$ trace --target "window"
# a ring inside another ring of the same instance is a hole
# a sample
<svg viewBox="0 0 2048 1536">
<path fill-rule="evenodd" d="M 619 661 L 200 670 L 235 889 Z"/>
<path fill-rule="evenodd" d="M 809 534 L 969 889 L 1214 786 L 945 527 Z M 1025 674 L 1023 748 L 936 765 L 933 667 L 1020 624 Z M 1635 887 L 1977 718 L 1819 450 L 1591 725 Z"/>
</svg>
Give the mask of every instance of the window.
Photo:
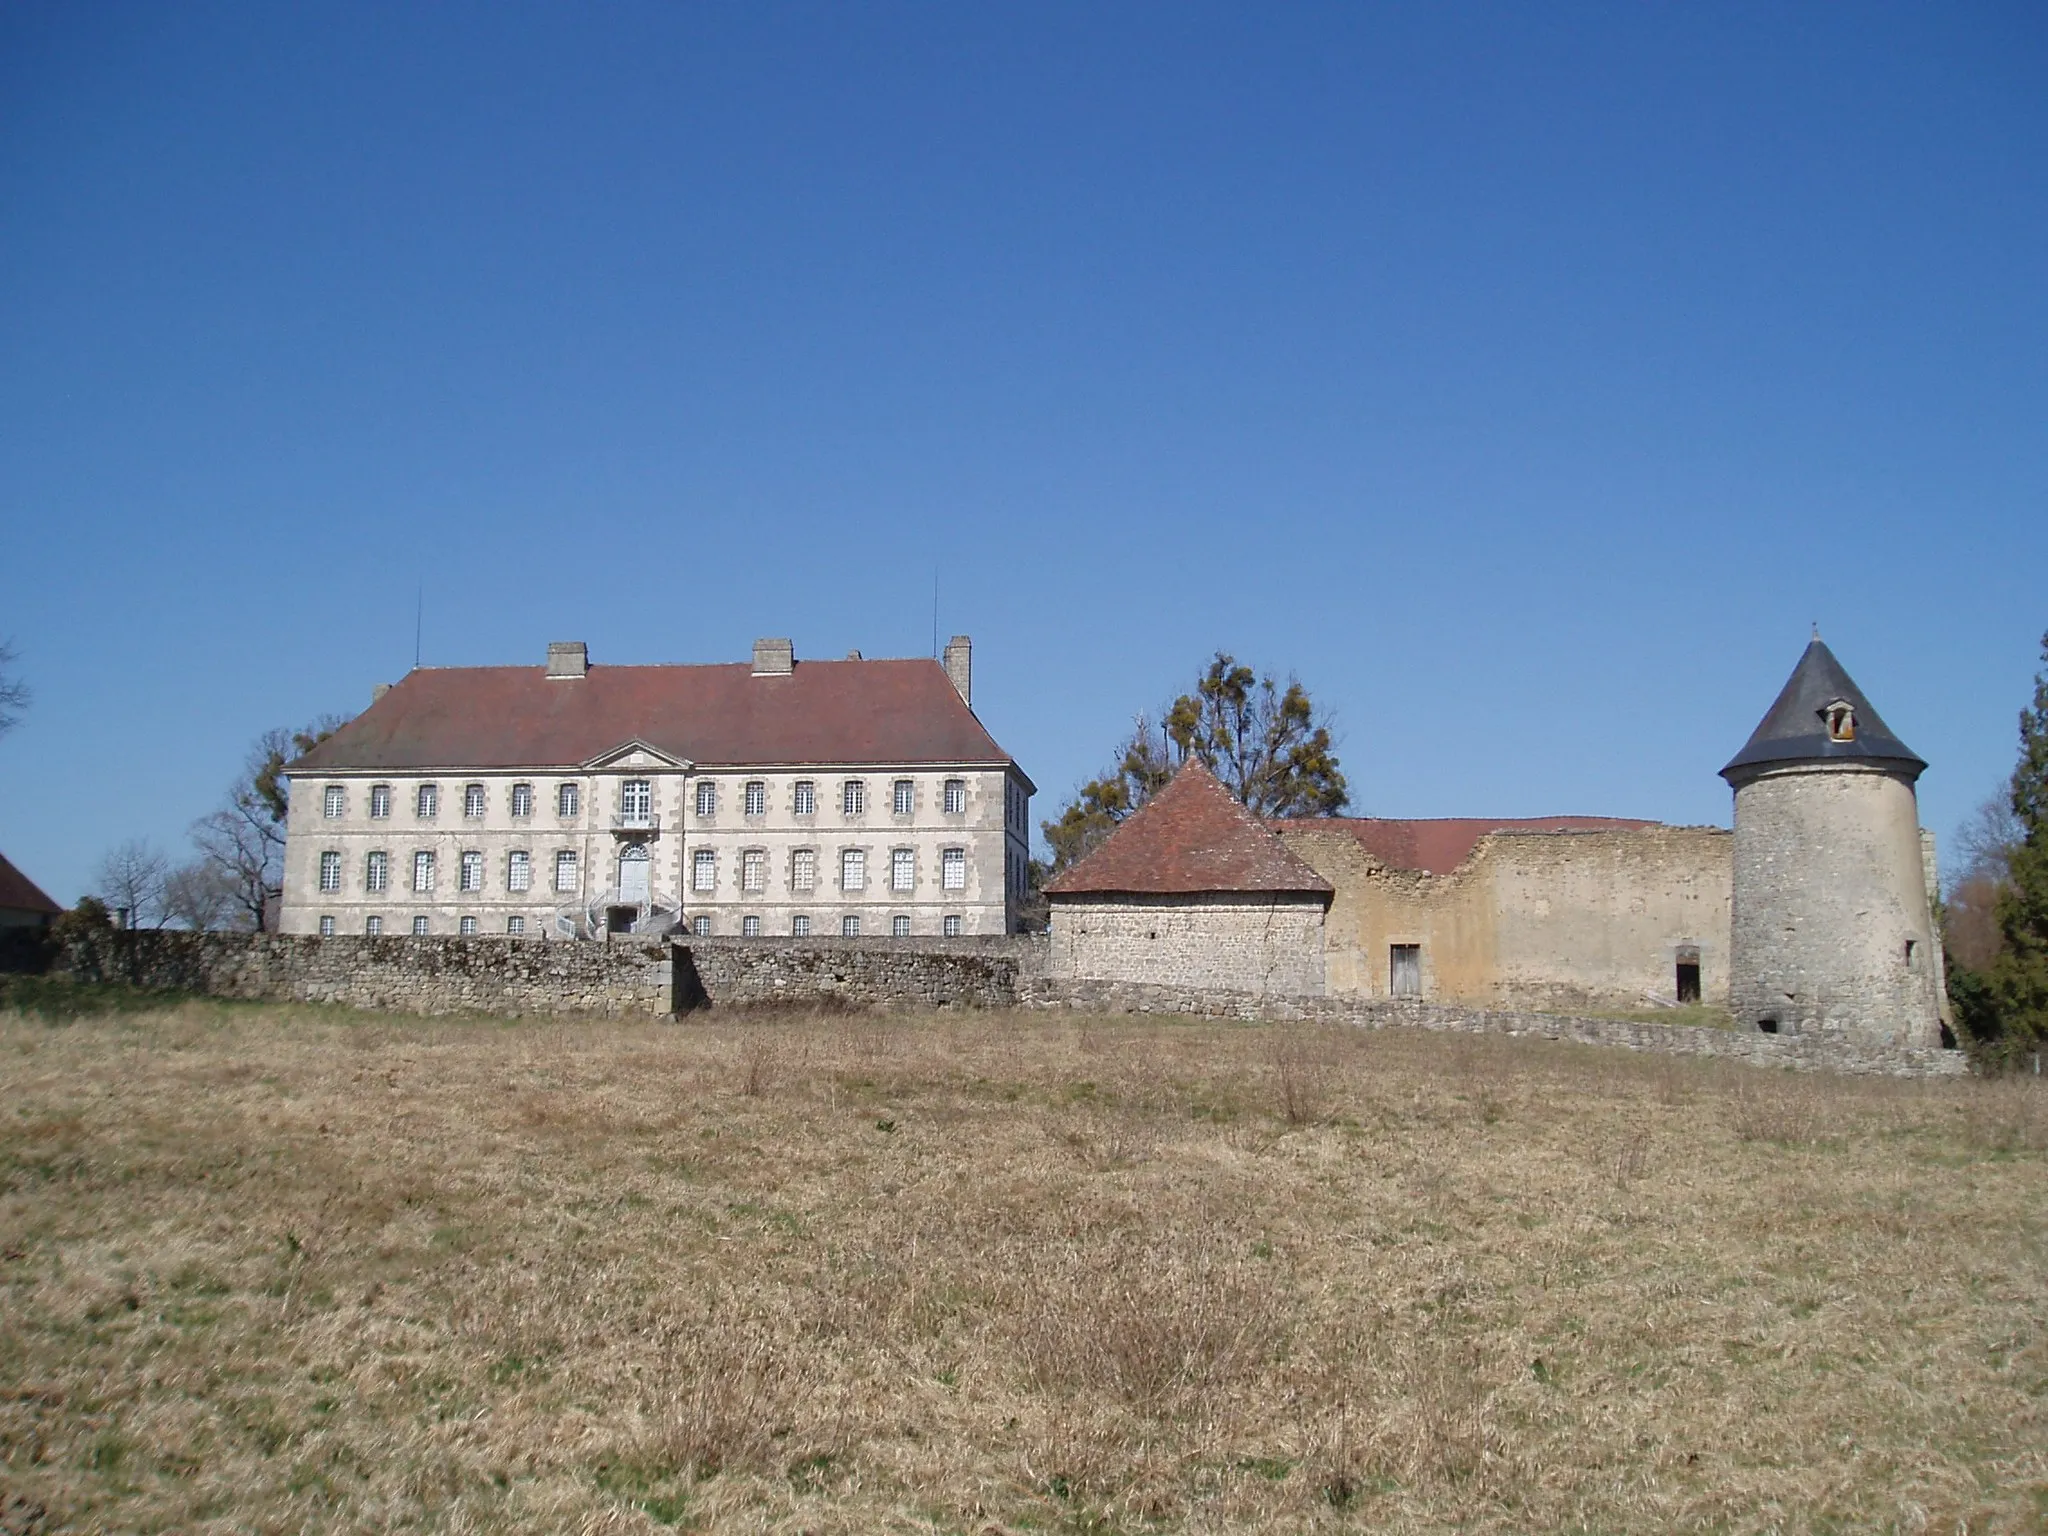
<svg viewBox="0 0 2048 1536">
<path fill-rule="evenodd" d="M 842 785 L 842 811 L 845 816 L 858 816 L 864 814 L 864 781 L 850 780 Z"/>
<path fill-rule="evenodd" d="M 435 869 L 435 857 L 432 852 L 423 850 L 415 853 L 413 868 L 413 888 L 415 892 L 430 892 L 434 889 Z"/>
<path fill-rule="evenodd" d="M 486 813 L 486 795 L 484 786 L 480 784 L 469 784 L 464 789 L 464 817 L 472 819 L 482 818 Z"/>
<path fill-rule="evenodd" d="M 438 786 L 431 784 L 423 784 L 418 787 L 416 795 L 416 816 L 420 819 L 432 819 L 438 815 Z"/>
<path fill-rule="evenodd" d="M 365 875 L 365 887 L 369 892 L 378 893 L 388 890 L 389 878 L 389 865 L 388 854 L 382 851 L 374 851 L 366 854 Z"/>
<path fill-rule="evenodd" d="M 712 918 L 707 915 L 699 915 L 694 918 L 692 924 L 692 933 L 698 937 L 709 937 L 712 933 Z"/>
<path fill-rule="evenodd" d="M 966 782 L 961 779 L 949 779 L 944 783 L 943 798 L 944 813 L 950 815 L 964 815 L 966 810 L 967 790 Z"/>
<path fill-rule="evenodd" d="M 1389 991 L 1392 997 L 1420 999 L 1422 995 L 1421 946 L 1417 944 L 1395 944 L 1390 947 Z"/>
<path fill-rule="evenodd" d="M 899 892 L 913 891 L 915 887 L 915 855 L 912 849 L 896 849 L 891 852 L 890 889 Z"/>
<path fill-rule="evenodd" d="M 412 934 L 416 936 L 426 936 L 429 932 L 429 919 L 423 915 L 413 917 L 411 928 Z"/>
<path fill-rule="evenodd" d="M 1675 993 L 1677 1002 L 1682 1005 L 1699 1003 L 1701 999 L 1700 953 L 1696 946 L 1679 946 L 1675 959 Z"/>
<path fill-rule="evenodd" d="M 378 936 L 382 934 L 383 928 L 383 919 L 379 916 L 373 915 L 366 918 L 365 923 L 365 934 L 369 936 Z"/>
<path fill-rule="evenodd" d="M 461 936 L 476 936 L 479 930 L 478 919 L 474 916 L 464 916 L 459 919 L 459 932 Z"/>
<path fill-rule="evenodd" d="M 562 817 L 574 817 L 580 813 L 580 790 L 578 785 L 573 783 L 563 783 L 558 786 L 557 795 L 558 815 Z"/>
<path fill-rule="evenodd" d="M 525 892 L 531 888 L 532 872 L 530 851 L 516 850 L 508 854 L 508 890 L 515 892 Z"/>
<path fill-rule="evenodd" d="M 942 851 L 942 889 L 960 892 L 966 888 L 966 855 L 964 849 L 951 848 Z"/>
<path fill-rule="evenodd" d="M 861 934 L 861 918 L 857 915 L 847 915 L 842 918 L 841 936 L 847 938 L 858 938 Z"/>
<path fill-rule="evenodd" d="M 346 804 L 346 791 L 341 785 L 330 785 L 325 788 L 323 799 L 323 814 L 326 819 L 339 819 L 344 815 Z"/>
<path fill-rule="evenodd" d="M 715 891 L 716 883 L 716 852 L 709 849 L 697 849 L 693 856 L 693 866 L 692 889 L 698 892 L 707 893 Z"/>
<path fill-rule="evenodd" d="M 370 794 L 370 816 L 374 819 L 386 819 L 391 813 L 391 790 L 389 785 L 380 784 L 372 787 Z"/>
<path fill-rule="evenodd" d="M 797 781 L 794 787 L 793 808 L 794 814 L 798 816 L 810 816 L 815 814 L 816 806 L 816 789 L 814 781 Z"/>
<path fill-rule="evenodd" d="M 318 928 L 319 936 L 324 938 L 336 936 L 336 919 L 331 916 L 323 916 L 319 918 Z"/>
<path fill-rule="evenodd" d="M 571 850 L 557 851 L 555 859 L 554 889 L 559 892 L 574 892 L 578 887 L 578 854 Z"/>
<path fill-rule="evenodd" d="M 942 935 L 949 938 L 960 937 L 963 930 L 963 920 L 959 914 L 946 914 L 942 921 Z"/>
<path fill-rule="evenodd" d="M 716 810 L 717 796 L 715 780 L 700 780 L 697 785 L 695 798 L 696 814 L 700 817 L 709 817 L 715 815 Z"/>
<path fill-rule="evenodd" d="M 897 915 L 892 918 L 892 936 L 896 938 L 907 938 L 911 936 L 911 919 L 906 915 Z"/>
<path fill-rule="evenodd" d="M 752 938 L 761 936 L 761 918 L 757 915 L 747 915 L 742 918 L 742 936 Z"/>
<path fill-rule="evenodd" d="M 816 885 L 816 851 L 812 849 L 798 849 L 792 853 L 791 876 L 793 889 L 805 892 L 814 890 Z"/>
<path fill-rule="evenodd" d="M 899 779 L 894 782 L 892 789 L 892 812 L 898 816 L 908 816 L 913 814 L 915 806 L 915 793 L 913 780 Z"/>
<path fill-rule="evenodd" d="M 749 817 L 757 817 L 765 814 L 766 806 L 766 786 L 764 781 L 755 780 L 746 782 L 744 790 L 744 814 Z"/>
<path fill-rule="evenodd" d="M 767 854 L 761 850 L 747 850 L 742 855 L 742 890 L 748 893 L 760 893 L 765 890 Z"/>
<path fill-rule="evenodd" d="M 526 783 L 519 783 L 512 787 L 510 798 L 510 814 L 516 818 L 530 817 L 533 813 L 534 800 L 533 785 Z"/>
<path fill-rule="evenodd" d="M 321 892 L 339 892 L 342 882 L 342 854 L 337 851 L 324 851 L 319 854 L 318 867 L 318 885 Z"/>
<path fill-rule="evenodd" d="M 1904 942 L 1904 956 L 1906 965 L 1909 970 L 1918 970 L 1918 941 L 1909 937 Z"/>
<path fill-rule="evenodd" d="M 479 851 L 465 851 L 460 855 L 459 872 L 459 890 L 466 892 L 476 892 L 483 890 L 484 874 L 484 855 Z"/>
<path fill-rule="evenodd" d="M 506 932 L 509 937 L 523 937 L 525 933 L 526 918 L 521 915 L 508 916 Z"/>
<path fill-rule="evenodd" d="M 791 924 L 791 936 L 797 938 L 807 938 L 811 936 L 811 918 L 807 915 L 798 914 L 792 917 Z"/>
<path fill-rule="evenodd" d="M 651 781 L 644 779 L 630 779 L 622 782 L 620 788 L 620 815 L 622 823 L 629 827 L 645 827 L 650 825 L 652 812 Z"/>
<path fill-rule="evenodd" d="M 862 891 L 865 884 L 865 852 L 860 849 L 846 849 L 841 854 L 841 888 L 846 891 Z"/>
</svg>

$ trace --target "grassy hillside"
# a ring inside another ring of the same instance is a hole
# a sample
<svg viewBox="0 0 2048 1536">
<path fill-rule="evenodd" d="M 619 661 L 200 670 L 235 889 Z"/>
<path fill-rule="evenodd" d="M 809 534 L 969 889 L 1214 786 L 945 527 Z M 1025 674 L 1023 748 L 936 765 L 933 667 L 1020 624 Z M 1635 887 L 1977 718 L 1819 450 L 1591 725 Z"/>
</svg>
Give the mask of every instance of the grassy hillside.
<svg viewBox="0 0 2048 1536">
<path fill-rule="evenodd" d="M 75 1022 L 0 1014 L 0 1530 L 898 1531 L 2020 1531 L 2048 1523 L 2048 1095 L 2034 1082 L 1901 1084 L 1810 1078 L 1534 1042 L 1012 1016 L 916 1021 L 787 1019 L 668 1026 L 401 1022 L 323 1010 L 186 1006 Z"/>
</svg>

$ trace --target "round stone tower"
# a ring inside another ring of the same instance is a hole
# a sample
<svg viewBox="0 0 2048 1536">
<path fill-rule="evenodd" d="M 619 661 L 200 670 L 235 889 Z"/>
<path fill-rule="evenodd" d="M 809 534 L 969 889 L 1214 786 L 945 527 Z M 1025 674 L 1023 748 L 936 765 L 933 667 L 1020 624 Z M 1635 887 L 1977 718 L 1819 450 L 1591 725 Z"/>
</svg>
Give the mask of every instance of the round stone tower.
<svg viewBox="0 0 2048 1536">
<path fill-rule="evenodd" d="M 1943 1011 L 1941 965 L 1930 900 L 1932 873 L 1918 823 L 1915 783 L 1927 764 L 1894 736 L 1816 633 L 1784 688 L 1740 753 L 1721 772 L 1734 791 L 1734 865 L 1730 1004 L 1738 1026 L 1772 1033 L 1834 1033 L 1868 1046 L 1937 1046 Z"/>
</svg>

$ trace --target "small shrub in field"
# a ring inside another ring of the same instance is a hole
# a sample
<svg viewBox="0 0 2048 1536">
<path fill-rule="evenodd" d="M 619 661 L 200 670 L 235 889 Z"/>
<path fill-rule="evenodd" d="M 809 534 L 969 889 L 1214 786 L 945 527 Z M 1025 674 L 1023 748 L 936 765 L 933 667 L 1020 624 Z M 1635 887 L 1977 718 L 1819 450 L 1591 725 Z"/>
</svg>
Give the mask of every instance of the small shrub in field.
<svg viewBox="0 0 2048 1536">
<path fill-rule="evenodd" d="M 1334 1090 L 1335 1062 L 1331 1043 L 1319 1032 L 1290 1025 L 1272 1026 L 1266 1040 L 1266 1059 L 1271 1075 L 1277 1113 L 1288 1125 L 1297 1126 L 1317 1121 L 1325 1115 Z"/>
</svg>

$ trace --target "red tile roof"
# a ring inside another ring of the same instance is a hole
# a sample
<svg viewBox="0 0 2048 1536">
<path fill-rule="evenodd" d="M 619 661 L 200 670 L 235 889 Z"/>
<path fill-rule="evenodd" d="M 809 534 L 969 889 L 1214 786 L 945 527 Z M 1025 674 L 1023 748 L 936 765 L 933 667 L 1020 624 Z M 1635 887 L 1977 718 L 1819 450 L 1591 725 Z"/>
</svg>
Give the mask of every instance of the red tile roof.
<svg viewBox="0 0 2048 1536">
<path fill-rule="evenodd" d="M 1268 823 L 1278 829 L 1326 830 L 1346 832 L 1387 867 L 1439 875 L 1447 874 L 1466 862 L 1482 838 L 1494 832 L 1572 832 L 1639 829 L 1660 825 L 1654 821 L 1582 816 L 1557 816 L 1529 818 L 1454 818 L 1403 820 L 1371 818 L 1336 818 Z"/>
<path fill-rule="evenodd" d="M 0 910 L 25 911 L 51 915 L 59 914 L 63 909 L 4 857 L 0 854 Z"/>
<path fill-rule="evenodd" d="M 1049 895 L 1109 894 L 1284 893 L 1329 894 L 1334 888 L 1286 847 L 1261 821 L 1244 808 L 1199 760 L 1191 760 L 1162 791 L 1118 827 L 1105 843 L 1045 886 Z"/>
<path fill-rule="evenodd" d="M 1012 761 L 983 728 L 935 660 L 799 661 L 788 675 L 754 676 L 750 664 L 591 666 L 583 678 L 549 678 L 540 667 L 417 668 L 336 734 L 291 765 L 294 773 L 346 770 L 397 771 L 479 768 L 573 768 L 636 739 L 679 759 L 714 767 L 779 764 L 1007 764 Z"/>
</svg>

